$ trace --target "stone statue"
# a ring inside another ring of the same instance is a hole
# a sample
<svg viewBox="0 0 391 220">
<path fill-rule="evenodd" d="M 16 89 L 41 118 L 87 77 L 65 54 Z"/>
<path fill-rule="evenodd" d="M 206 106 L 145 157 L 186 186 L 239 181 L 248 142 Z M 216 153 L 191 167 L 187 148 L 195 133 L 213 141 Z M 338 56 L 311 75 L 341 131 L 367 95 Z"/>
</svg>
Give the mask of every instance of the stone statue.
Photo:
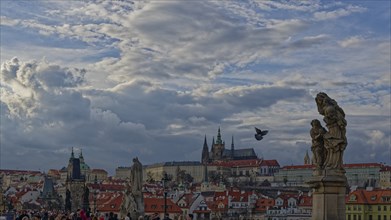
<svg viewBox="0 0 391 220">
<path fill-rule="evenodd" d="M 134 196 L 133 196 L 131 187 L 129 183 L 126 184 L 126 189 L 124 194 L 123 201 L 120 207 L 120 215 L 121 217 L 125 217 L 128 213 L 136 213 L 137 211 L 137 205 L 134 199 Z"/>
<path fill-rule="evenodd" d="M 137 195 L 141 193 L 142 191 L 142 175 L 143 177 L 142 170 L 142 165 L 138 159 L 137 157 L 133 159 L 133 165 L 131 168 L 131 175 L 132 189 L 132 193 L 135 195 Z"/>
<path fill-rule="evenodd" d="M 133 164 L 131 168 L 130 182 L 131 184 L 128 183 L 125 192 L 124 196 L 123 201 L 120 208 L 120 217 L 125 217 L 129 212 L 132 219 L 136 219 L 140 215 L 144 215 L 144 206 L 142 190 L 143 178 L 142 169 L 142 165 L 136 156 L 133 160 Z"/>
<path fill-rule="evenodd" d="M 90 205 L 89 202 L 89 188 L 85 185 L 84 189 L 83 198 L 83 208 L 86 212 L 87 211 Z"/>
<path fill-rule="evenodd" d="M 323 136 L 324 147 L 326 152 L 323 165 L 324 169 L 330 170 L 330 169 L 343 171 L 343 153 L 347 145 L 346 130 L 347 123 L 345 119 L 345 114 L 343 110 L 338 105 L 336 101 L 332 99 L 325 93 L 320 92 L 322 93 L 318 93 L 315 99 L 319 113 L 324 116 L 323 120 L 326 124 L 328 130 Z"/>
<path fill-rule="evenodd" d="M 65 205 L 65 210 L 70 212 L 72 207 L 71 200 L 71 193 L 69 189 L 66 189 Z"/>
<path fill-rule="evenodd" d="M 312 143 L 311 150 L 313 153 L 313 164 L 317 166 L 315 167 L 318 169 L 323 169 L 323 165 L 325 160 L 325 151 L 323 137 L 326 132 L 326 128 L 322 127 L 320 121 L 316 119 L 315 119 L 311 121 L 311 125 L 312 127 L 310 131 L 310 134 L 312 139 Z"/>
</svg>

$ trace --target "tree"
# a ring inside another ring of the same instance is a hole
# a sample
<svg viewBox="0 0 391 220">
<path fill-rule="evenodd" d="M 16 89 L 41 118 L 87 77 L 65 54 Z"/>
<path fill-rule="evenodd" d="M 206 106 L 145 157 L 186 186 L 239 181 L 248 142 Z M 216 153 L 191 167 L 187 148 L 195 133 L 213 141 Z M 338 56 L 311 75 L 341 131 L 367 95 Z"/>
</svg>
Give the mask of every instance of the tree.
<svg viewBox="0 0 391 220">
<path fill-rule="evenodd" d="M 185 183 L 192 183 L 194 179 L 189 173 L 185 173 L 184 177 L 183 178 Z"/>
<path fill-rule="evenodd" d="M 146 182 L 149 183 L 154 183 L 155 181 L 153 177 L 153 175 L 149 170 L 147 173 L 147 177 Z"/>
</svg>

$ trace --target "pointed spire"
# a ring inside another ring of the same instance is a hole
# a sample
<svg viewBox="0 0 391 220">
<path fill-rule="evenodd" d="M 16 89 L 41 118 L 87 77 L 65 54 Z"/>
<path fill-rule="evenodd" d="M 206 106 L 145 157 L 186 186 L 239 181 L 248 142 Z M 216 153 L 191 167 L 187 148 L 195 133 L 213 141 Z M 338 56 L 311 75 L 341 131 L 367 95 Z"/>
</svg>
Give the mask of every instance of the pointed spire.
<svg viewBox="0 0 391 220">
<path fill-rule="evenodd" d="M 203 148 L 202 151 L 202 156 L 201 161 L 204 165 L 205 164 L 209 162 L 209 149 L 207 143 L 206 135 L 205 135 Z"/>
<path fill-rule="evenodd" d="M 79 159 L 81 164 L 82 164 L 86 163 L 84 162 L 84 158 L 82 153 L 82 149 L 80 149 Z"/>
<path fill-rule="evenodd" d="M 215 146 L 215 140 L 213 135 L 212 144 L 212 148 L 213 146 L 214 144 Z"/>
<path fill-rule="evenodd" d="M 71 155 L 71 157 L 69 159 L 69 163 L 72 163 L 73 159 L 75 159 L 74 155 L 74 151 L 72 146 Z"/>
<path fill-rule="evenodd" d="M 231 157 L 233 160 L 234 156 L 234 136 L 232 135 L 231 149 Z"/>
<path fill-rule="evenodd" d="M 311 164 L 310 159 L 308 152 L 308 151 L 307 149 L 306 154 L 304 158 L 304 164 L 307 165 Z"/>
<path fill-rule="evenodd" d="M 218 131 L 216 143 L 218 144 L 222 144 L 221 133 L 220 128 L 219 126 Z"/>
<path fill-rule="evenodd" d="M 206 148 L 204 147 L 208 148 L 206 136 L 206 133 L 204 139 L 204 143 L 203 147 Z"/>
</svg>

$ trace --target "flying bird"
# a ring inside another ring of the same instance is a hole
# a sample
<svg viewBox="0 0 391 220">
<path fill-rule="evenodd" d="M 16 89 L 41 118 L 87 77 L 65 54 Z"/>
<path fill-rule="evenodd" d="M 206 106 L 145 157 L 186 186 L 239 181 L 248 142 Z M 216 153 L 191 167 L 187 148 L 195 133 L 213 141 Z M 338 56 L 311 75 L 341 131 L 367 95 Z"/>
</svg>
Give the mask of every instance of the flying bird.
<svg viewBox="0 0 391 220">
<path fill-rule="evenodd" d="M 259 129 L 256 127 L 255 128 L 256 133 L 255 135 L 255 139 L 259 141 L 263 139 L 263 135 L 264 137 L 268 132 L 268 130 L 263 130 L 263 131 Z"/>
</svg>

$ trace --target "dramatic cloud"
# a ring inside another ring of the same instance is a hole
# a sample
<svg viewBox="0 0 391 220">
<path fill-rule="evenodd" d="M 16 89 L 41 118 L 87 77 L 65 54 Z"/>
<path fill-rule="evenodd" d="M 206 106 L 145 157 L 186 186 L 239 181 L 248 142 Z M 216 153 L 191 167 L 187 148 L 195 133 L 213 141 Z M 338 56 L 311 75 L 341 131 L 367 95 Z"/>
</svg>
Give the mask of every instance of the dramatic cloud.
<svg viewBox="0 0 391 220">
<path fill-rule="evenodd" d="M 369 2 L 271 1 L 87 1 L 41 1 L 27 2 L 6 0 L 1 9 L 1 124 L 0 128 L 1 146 L 1 168 L 39 169 L 60 168 L 66 165 L 72 146 L 77 151 L 83 150 L 83 155 L 91 167 L 107 169 L 112 175 L 115 167 L 130 165 L 132 157 L 138 156 L 144 164 L 166 161 L 200 160 L 204 134 L 210 143 L 220 126 L 227 146 L 234 135 L 236 148 L 254 147 L 257 154 L 267 159 L 277 159 L 282 164 L 301 164 L 306 151 L 310 149 L 309 122 L 314 118 L 322 119 L 315 108 L 314 95 L 323 90 L 337 101 L 347 114 L 348 145 L 344 162 L 389 162 L 390 134 L 390 33 L 383 27 L 390 27 L 390 3 L 384 2 L 374 5 Z M 255 126 L 270 130 L 268 136 L 259 143 L 253 137 Z"/>
<path fill-rule="evenodd" d="M 315 12 L 314 14 L 314 18 L 320 20 L 336 19 L 340 17 L 347 16 L 353 13 L 364 12 L 366 9 L 362 7 L 349 5 L 346 8 L 342 8 L 331 11 L 325 11 Z"/>
</svg>

